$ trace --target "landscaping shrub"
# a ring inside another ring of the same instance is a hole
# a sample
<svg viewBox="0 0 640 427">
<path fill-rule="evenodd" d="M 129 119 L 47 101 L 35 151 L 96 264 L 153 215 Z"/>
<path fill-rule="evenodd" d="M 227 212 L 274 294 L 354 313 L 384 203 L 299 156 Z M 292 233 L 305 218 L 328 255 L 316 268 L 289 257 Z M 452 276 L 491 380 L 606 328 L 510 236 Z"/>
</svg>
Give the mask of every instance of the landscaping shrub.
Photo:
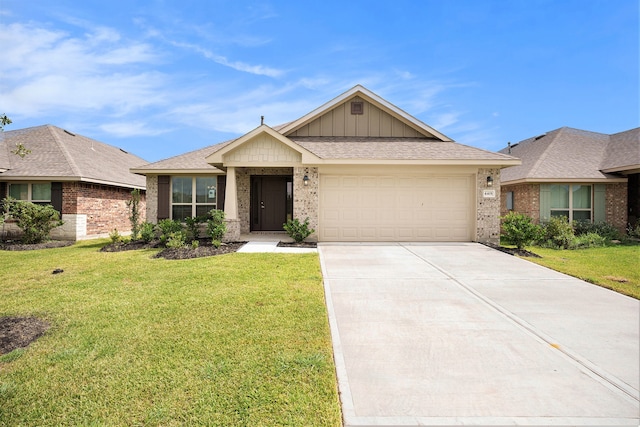
<svg viewBox="0 0 640 427">
<path fill-rule="evenodd" d="M 60 217 L 59 212 L 49 205 L 38 205 L 27 201 L 17 200 L 8 198 L 4 200 L 4 204 L 6 211 L 10 217 L 16 220 L 16 224 L 23 232 L 22 241 L 27 244 L 40 243 L 49 239 L 51 230 L 64 224 Z"/>
<path fill-rule="evenodd" d="M 146 222 L 141 225 L 140 230 L 140 238 L 146 243 L 148 243 L 152 241 L 155 237 L 155 225 L 151 223 L 147 222 Z"/>
<path fill-rule="evenodd" d="M 139 236 L 140 228 L 140 213 L 139 206 L 141 198 L 140 191 L 139 189 L 134 189 L 131 193 L 131 199 L 126 202 L 127 207 L 130 209 L 130 214 L 129 218 L 131 225 L 131 240 L 138 240 Z"/>
<path fill-rule="evenodd" d="M 570 245 L 570 249 L 584 249 L 594 247 L 605 247 L 610 243 L 610 239 L 606 237 L 602 236 L 597 233 L 587 233 L 575 237 L 572 241 Z"/>
<path fill-rule="evenodd" d="M 166 244 L 165 244 L 167 248 L 182 248 L 186 246 L 187 236 L 185 231 L 182 230 L 178 231 L 172 232 L 168 234 Z"/>
<path fill-rule="evenodd" d="M 502 227 L 504 233 L 504 237 L 512 243 L 516 245 L 518 249 L 522 249 L 526 246 L 530 245 L 540 237 L 540 227 L 533 222 L 532 218 L 524 214 L 515 212 L 512 211 L 502 218 L 503 222 Z"/>
<path fill-rule="evenodd" d="M 574 231 L 576 236 L 580 236 L 594 233 L 604 238 L 609 241 L 612 240 L 616 240 L 621 238 L 619 230 L 611 224 L 605 222 L 591 223 L 590 221 L 582 220 L 574 221 L 573 224 Z"/>
<path fill-rule="evenodd" d="M 569 223 L 568 218 L 562 216 L 557 217 L 551 217 L 549 221 L 543 225 L 543 236 L 540 242 L 540 246 L 553 248 L 568 249 L 571 245 L 575 237 L 574 229 L 571 223 Z"/>
<path fill-rule="evenodd" d="M 635 226 L 628 224 L 627 229 L 627 233 L 629 237 L 636 238 L 640 238 L 640 221 L 638 221 Z"/>
<path fill-rule="evenodd" d="M 120 243 L 122 241 L 122 237 L 117 229 L 118 228 L 114 228 L 112 232 L 109 233 L 109 237 L 111 241 L 112 244 Z"/>
<path fill-rule="evenodd" d="M 220 247 L 223 238 L 227 230 L 226 225 L 224 221 L 225 216 L 224 211 L 215 209 L 214 209 L 209 212 L 209 218 L 207 221 L 207 234 L 212 240 L 212 245 L 216 247 L 216 248 Z"/>
<path fill-rule="evenodd" d="M 178 220 L 164 219 L 159 221 L 157 226 L 160 231 L 160 239 L 162 244 L 166 244 L 172 233 L 181 232 L 183 228 L 182 224 Z"/>
<path fill-rule="evenodd" d="M 186 225 L 189 236 L 192 239 L 199 239 L 200 235 L 200 229 L 199 227 L 201 223 L 205 221 L 205 219 L 201 217 L 186 217 L 185 220 Z"/>
<path fill-rule="evenodd" d="M 297 218 L 292 220 L 288 220 L 284 225 L 283 223 L 283 228 L 287 233 L 294 241 L 299 243 L 305 240 L 308 236 L 312 234 L 315 230 L 309 228 L 309 218 L 306 218 L 302 224 Z"/>
</svg>

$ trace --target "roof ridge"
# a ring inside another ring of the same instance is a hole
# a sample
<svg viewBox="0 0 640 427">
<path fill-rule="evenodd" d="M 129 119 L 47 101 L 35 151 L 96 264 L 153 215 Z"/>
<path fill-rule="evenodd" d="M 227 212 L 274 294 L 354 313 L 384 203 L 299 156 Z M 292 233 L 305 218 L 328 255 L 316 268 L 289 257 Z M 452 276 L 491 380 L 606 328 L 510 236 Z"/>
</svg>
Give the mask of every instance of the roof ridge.
<svg viewBox="0 0 640 427">
<path fill-rule="evenodd" d="M 533 176 L 540 166 L 544 163 L 544 159 L 548 156 L 550 146 L 554 143 L 557 138 L 567 127 L 565 126 L 546 133 L 543 137 L 538 139 L 544 139 L 550 136 L 551 133 L 555 133 L 548 142 L 547 147 L 543 151 L 534 164 L 531 168 L 529 174 Z M 532 143 L 538 140 L 534 138 L 530 138 Z"/>
<path fill-rule="evenodd" d="M 53 125 L 45 125 L 48 131 L 50 132 L 64 156 L 68 164 L 77 177 L 82 176 L 78 167 L 73 158 L 70 154 L 66 146 L 55 130 L 59 130 L 64 131 L 64 130 Z"/>
</svg>

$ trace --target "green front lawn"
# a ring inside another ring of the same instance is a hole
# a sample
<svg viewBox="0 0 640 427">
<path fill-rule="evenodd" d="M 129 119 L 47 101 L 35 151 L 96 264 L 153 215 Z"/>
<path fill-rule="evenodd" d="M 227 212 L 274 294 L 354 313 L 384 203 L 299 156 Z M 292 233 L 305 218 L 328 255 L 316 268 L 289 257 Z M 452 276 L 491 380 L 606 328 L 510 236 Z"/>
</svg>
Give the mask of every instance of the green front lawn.
<svg viewBox="0 0 640 427">
<path fill-rule="evenodd" d="M 50 322 L 51 329 L 27 349 L 0 355 L 0 425 L 164 425 L 336 426 L 342 423 L 319 262 L 316 254 L 235 254 L 181 261 L 150 259 L 156 249 L 104 254 L 97 251 L 107 240 L 83 242 L 66 248 L 19 252 L 0 251 L 0 316 L 37 316 Z M 56 267 L 65 270 L 60 274 L 51 274 Z"/>
<path fill-rule="evenodd" d="M 525 259 L 553 269 L 636 298 L 640 300 L 640 245 L 620 245 L 605 247 L 574 250 L 559 250 L 536 247 L 526 248 L 530 251 L 541 256 L 542 258 L 527 257 Z"/>
</svg>

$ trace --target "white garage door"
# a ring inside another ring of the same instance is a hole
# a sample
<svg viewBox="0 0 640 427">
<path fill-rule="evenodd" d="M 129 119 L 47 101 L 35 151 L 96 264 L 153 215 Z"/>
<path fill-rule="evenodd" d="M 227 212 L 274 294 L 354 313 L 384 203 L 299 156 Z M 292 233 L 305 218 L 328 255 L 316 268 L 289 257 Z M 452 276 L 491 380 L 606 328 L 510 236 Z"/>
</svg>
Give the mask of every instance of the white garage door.
<svg viewBox="0 0 640 427">
<path fill-rule="evenodd" d="M 471 241 L 475 222 L 473 214 L 474 196 L 473 175 L 394 175 L 390 176 L 370 175 L 321 175 L 320 181 L 319 224 L 319 240 L 324 241 Z"/>
</svg>

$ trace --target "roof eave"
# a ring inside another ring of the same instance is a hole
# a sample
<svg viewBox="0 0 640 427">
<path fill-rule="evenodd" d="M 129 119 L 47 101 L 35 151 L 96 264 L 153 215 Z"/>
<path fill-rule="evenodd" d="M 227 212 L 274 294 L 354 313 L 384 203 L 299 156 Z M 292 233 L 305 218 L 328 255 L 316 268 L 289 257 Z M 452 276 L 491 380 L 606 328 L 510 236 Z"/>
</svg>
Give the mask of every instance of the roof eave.
<svg viewBox="0 0 640 427">
<path fill-rule="evenodd" d="M 512 180 L 501 180 L 501 185 L 510 185 L 530 183 L 611 183 L 626 182 L 629 180 L 623 176 L 618 178 L 523 178 Z"/>
<path fill-rule="evenodd" d="M 183 175 L 206 174 L 225 174 L 222 170 L 212 167 L 213 168 L 203 169 L 198 168 L 194 169 L 183 169 L 185 168 L 178 169 L 174 168 L 168 169 L 156 169 L 134 168 L 130 169 L 130 172 L 134 173 L 134 174 L 146 176 L 147 175 Z"/>
<path fill-rule="evenodd" d="M 616 173 L 629 174 L 640 173 L 640 164 L 637 164 L 633 165 L 628 165 L 624 166 L 605 169 L 600 170 L 603 173 Z"/>
<path fill-rule="evenodd" d="M 304 166 L 316 165 L 423 165 L 427 166 L 432 165 L 463 166 L 501 167 L 500 168 L 519 165 L 521 160 L 493 160 L 463 159 L 375 159 L 323 159 L 319 162 L 315 163 L 307 163 L 303 162 Z"/>
</svg>

